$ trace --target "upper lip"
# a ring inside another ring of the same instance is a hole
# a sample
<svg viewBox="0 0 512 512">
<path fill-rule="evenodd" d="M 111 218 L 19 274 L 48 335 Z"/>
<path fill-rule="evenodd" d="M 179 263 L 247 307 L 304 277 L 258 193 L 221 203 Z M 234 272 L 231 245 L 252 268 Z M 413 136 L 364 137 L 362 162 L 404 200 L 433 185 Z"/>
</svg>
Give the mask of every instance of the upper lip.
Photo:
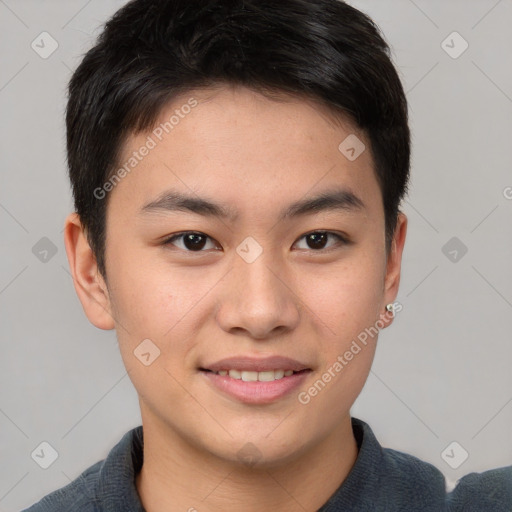
<svg viewBox="0 0 512 512">
<path fill-rule="evenodd" d="M 280 356 L 275 356 L 263 358 L 255 358 L 251 356 L 236 356 L 234 357 L 226 358 L 213 363 L 201 367 L 201 369 L 209 370 L 213 372 L 224 370 L 254 371 L 258 372 L 274 370 L 278 369 L 298 371 L 310 369 L 307 365 L 291 358 Z"/>
</svg>

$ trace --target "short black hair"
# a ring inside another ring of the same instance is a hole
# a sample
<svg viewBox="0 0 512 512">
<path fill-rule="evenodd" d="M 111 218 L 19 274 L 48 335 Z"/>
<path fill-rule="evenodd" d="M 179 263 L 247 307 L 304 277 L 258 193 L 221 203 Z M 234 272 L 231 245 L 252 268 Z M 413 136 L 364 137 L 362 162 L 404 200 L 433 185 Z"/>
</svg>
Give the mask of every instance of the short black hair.
<svg viewBox="0 0 512 512">
<path fill-rule="evenodd" d="M 178 95 L 197 88 L 212 87 L 224 84 L 246 87 L 264 93 L 285 93 L 314 100 L 328 107 L 333 113 L 344 115 L 362 129 L 370 141 L 376 175 L 383 198 L 386 228 L 386 246 L 388 253 L 396 226 L 400 203 L 408 188 L 410 161 L 410 136 L 406 98 L 399 76 L 392 62 L 390 49 L 375 23 L 364 13 L 339 0 L 133 0 L 118 10 L 106 24 L 94 46 L 86 54 L 70 80 L 66 116 L 68 165 L 75 206 L 96 259 L 100 273 L 106 279 L 105 258 L 106 215 L 108 200 L 93 193 L 115 173 L 119 155 L 127 136 L 152 129 L 163 107 Z"/>
</svg>

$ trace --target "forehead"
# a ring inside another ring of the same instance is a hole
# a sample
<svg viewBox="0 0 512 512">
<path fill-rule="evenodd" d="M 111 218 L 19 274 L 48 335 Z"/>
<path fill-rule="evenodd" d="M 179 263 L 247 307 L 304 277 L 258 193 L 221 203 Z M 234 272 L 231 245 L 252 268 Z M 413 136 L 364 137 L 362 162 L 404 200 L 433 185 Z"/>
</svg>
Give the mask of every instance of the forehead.
<svg viewBox="0 0 512 512">
<path fill-rule="evenodd" d="M 154 126 L 146 132 L 129 136 L 125 142 L 118 165 L 120 167 L 130 161 L 135 164 L 112 194 L 119 195 L 123 189 L 140 208 L 169 188 L 191 193 L 207 190 L 209 196 L 224 197 L 227 202 L 236 203 L 242 208 L 249 202 L 264 207 L 263 198 L 278 194 L 284 199 L 288 194 L 296 200 L 308 193 L 342 185 L 361 195 L 375 195 L 376 182 L 370 148 L 364 132 L 356 127 L 349 119 L 336 114 L 325 106 L 308 98 L 273 93 L 269 96 L 246 88 L 238 87 L 218 87 L 192 90 L 175 98 L 162 109 Z M 349 158 L 354 155 L 346 152 L 347 140 L 358 151 L 365 149 L 355 159 Z M 151 147 L 142 158 L 133 154 L 141 151 L 145 147 Z"/>
</svg>

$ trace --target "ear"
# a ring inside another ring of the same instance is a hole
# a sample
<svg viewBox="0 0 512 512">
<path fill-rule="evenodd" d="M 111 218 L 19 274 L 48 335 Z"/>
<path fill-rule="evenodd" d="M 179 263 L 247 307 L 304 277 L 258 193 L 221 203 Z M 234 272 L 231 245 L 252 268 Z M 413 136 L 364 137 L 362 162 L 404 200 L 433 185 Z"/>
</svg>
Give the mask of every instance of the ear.
<svg viewBox="0 0 512 512">
<path fill-rule="evenodd" d="M 65 247 L 75 289 L 87 317 L 92 324 L 101 329 L 110 330 L 116 326 L 111 312 L 111 304 L 106 284 L 99 272 L 94 254 L 88 242 L 78 214 L 72 213 L 66 218 L 64 232 Z"/>
<path fill-rule="evenodd" d="M 398 215 L 396 228 L 394 233 L 390 252 L 387 259 L 385 280 L 384 281 L 384 302 L 381 306 L 381 319 L 384 323 L 384 327 L 389 326 L 393 321 L 393 314 L 386 311 L 385 306 L 390 303 L 394 302 L 398 293 L 401 271 L 402 256 L 405 243 L 408 219 L 404 213 L 400 212 Z"/>
</svg>

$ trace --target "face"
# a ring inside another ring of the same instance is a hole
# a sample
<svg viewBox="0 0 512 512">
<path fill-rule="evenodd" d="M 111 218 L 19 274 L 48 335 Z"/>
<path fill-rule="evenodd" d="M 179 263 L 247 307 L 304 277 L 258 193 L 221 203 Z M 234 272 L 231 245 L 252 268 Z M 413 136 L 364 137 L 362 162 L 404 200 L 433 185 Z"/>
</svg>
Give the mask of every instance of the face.
<svg viewBox="0 0 512 512">
<path fill-rule="evenodd" d="M 385 305 L 396 298 L 406 219 L 402 214 L 392 253 L 387 257 L 385 249 L 384 209 L 367 138 L 346 120 L 337 125 L 320 106 L 298 99 L 272 100 L 246 89 L 195 90 L 164 108 L 154 131 L 128 138 L 119 162 L 130 170 L 109 190 L 107 224 L 105 308 L 115 320 L 111 326 L 103 309 L 94 308 L 80 295 L 90 320 L 101 328 L 115 327 L 123 360 L 140 399 L 143 422 L 196 449 L 229 460 L 239 460 L 250 442 L 257 448 L 259 458 L 269 464 L 279 464 L 321 443 L 349 421 L 349 409 L 365 383 L 373 359 L 377 336 L 368 336 L 363 344 L 365 329 L 390 324 L 383 316 Z M 338 148 L 349 135 L 355 135 L 367 147 L 355 160 Z"/>
</svg>

